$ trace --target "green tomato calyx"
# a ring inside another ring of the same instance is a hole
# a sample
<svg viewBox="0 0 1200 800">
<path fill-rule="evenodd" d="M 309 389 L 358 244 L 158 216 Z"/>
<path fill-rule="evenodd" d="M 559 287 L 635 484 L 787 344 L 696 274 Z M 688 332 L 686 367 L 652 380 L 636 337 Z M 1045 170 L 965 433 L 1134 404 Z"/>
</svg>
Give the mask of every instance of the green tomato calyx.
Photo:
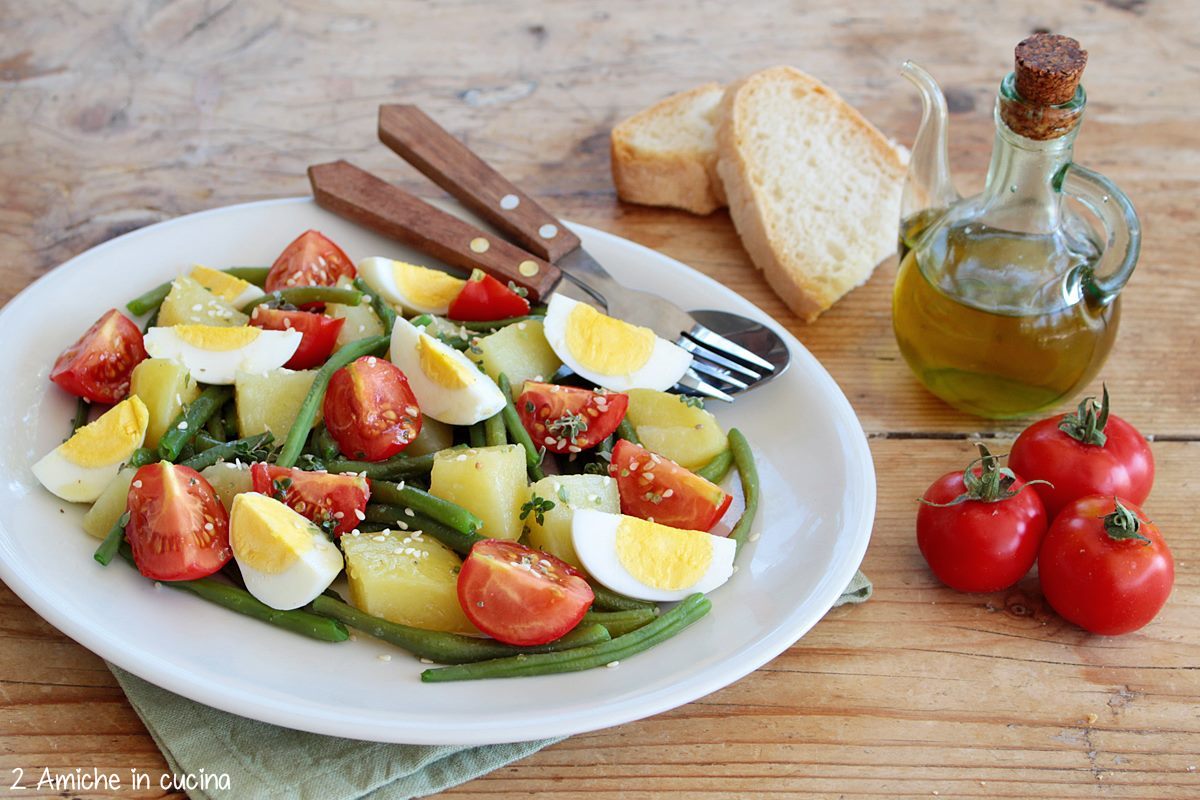
<svg viewBox="0 0 1200 800">
<path fill-rule="evenodd" d="M 1103 525 L 1105 533 L 1113 540 L 1138 540 L 1145 546 L 1152 543 L 1151 539 L 1139 533 L 1141 522 L 1136 514 L 1122 504 L 1119 499 L 1114 497 L 1115 510 L 1103 518 Z"/>
<path fill-rule="evenodd" d="M 1095 397 L 1088 397 L 1081 401 L 1075 413 L 1065 415 L 1059 425 L 1059 429 L 1071 437 L 1085 444 L 1103 447 L 1107 439 L 1104 429 L 1108 421 L 1110 405 L 1106 384 L 1104 384 L 1101 403 L 1097 403 Z"/>
<path fill-rule="evenodd" d="M 922 498 L 921 502 L 938 507 L 950 507 L 970 501 L 989 503 L 1004 501 L 1016 496 L 1027 486 L 1038 484 L 1052 485 L 1048 481 L 1040 480 L 1028 481 L 1014 491 L 1013 486 L 1017 480 L 1014 472 L 1009 468 L 999 466 L 1000 459 L 1007 455 L 993 455 L 982 442 L 976 442 L 981 457 L 973 460 L 963 472 L 964 492 L 947 503 L 935 503 Z"/>
</svg>

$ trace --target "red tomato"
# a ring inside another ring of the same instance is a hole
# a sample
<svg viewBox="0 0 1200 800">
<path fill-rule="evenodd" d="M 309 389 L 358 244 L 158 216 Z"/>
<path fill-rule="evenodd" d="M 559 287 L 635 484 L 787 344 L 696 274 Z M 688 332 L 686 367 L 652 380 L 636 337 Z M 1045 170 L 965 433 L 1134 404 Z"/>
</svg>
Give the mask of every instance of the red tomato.
<svg viewBox="0 0 1200 800">
<path fill-rule="evenodd" d="M 291 369 L 306 369 L 324 363 L 335 348 L 338 335 L 344 323 L 344 318 L 332 318 L 319 313 L 305 311 L 274 309 L 260 305 L 254 307 L 250 320 L 251 325 L 270 330 L 296 330 L 302 333 L 303 337 L 299 346 L 291 358 L 284 366 Z"/>
<path fill-rule="evenodd" d="M 1041 546 L 1038 559 L 1039 577 L 1045 598 L 1062 617 L 1093 633 L 1105 635 L 1117 635 L 1137 630 L 1151 621 L 1163 607 L 1173 586 L 1174 564 L 1172 555 L 1157 527 L 1136 504 L 1122 502 L 1121 508 L 1112 496 L 1092 496 L 1079 499 L 1068 505 L 1053 522 Z"/>
<path fill-rule="evenodd" d="M 264 463 L 256 463 L 251 466 L 253 491 L 275 498 L 328 531 L 336 538 L 356 528 L 363 518 L 370 493 L 368 479 L 354 475 L 341 475 L 324 472 L 307 472 L 299 469 L 279 467 Z"/>
<path fill-rule="evenodd" d="M 355 278 L 356 272 L 353 263 L 337 245 L 316 230 L 308 230 L 288 245 L 272 266 L 265 281 L 265 290 L 270 292 L 295 286 L 319 285 L 334 286 L 340 277 Z"/>
<path fill-rule="evenodd" d="M 448 313 L 449 319 L 464 321 L 491 321 L 526 315 L 531 310 L 528 300 L 498 280 L 477 269 L 472 273 L 457 297 L 449 304 Z"/>
<path fill-rule="evenodd" d="M 614 432 L 624 417 L 628 406 L 628 396 L 620 393 L 595 391 L 574 387 L 527 381 L 515 405 L 524 428 L 528 431 L 535 445 L 556 453 L 578 452 L 594 447 Z"/>
<path fill-rule="evenodd" d="M 125 398 L 129 391 L 131 373 L 136 365 L 147 357 L 142 334 L 137 325 L 113 308 L 107 312 L 85 332 L 81 338 L 58 357 L 50 374 L 50 379 L 71 394 L 102 403 L 115 403 Z"/>
<path fill-rule="evenodd" d="M 522 646 L 540 645 L 558 639 L 576 626 L 593 602 L 594 596 L 591 588 L 578 570 L 553 556 L 512 541 L 488 539 L 476 543 L 463 563 L 456 583 L 459 601 L 468 619 L 482 632 L 502 642 Z"/>
<path fill-rule="evenodd" d="M 1011 586 L 1027 573 L 1037 558 L 1038 548 L 1047 527 L 1047 517 L 1039 496 L 1010 470 L 1000 470 L 996 459 L 982 446 L 983 466 L 968 466 L 969 479 L 961 472 L 951 472 L 942 476 L 927 489 L 918 510 L 916 527 L 919 549 L 938 579 L 947 586 L 963 592 L 991 592 Z"/>
<path fill-rule="evenodd" d="M 419 435 L 422 419 L 417 401 L 403 372 L 388 360 L 367 355 L 336 371 L 330 381 L 324 400 L 323 411 L 325 424 L 342 452 L 353 458 L 371 461 L 379 461 L 398 454 Z"/>
<path fill-rule="evenodd" d="M 220 570 L 233 556 L 228 533 L 228 514 L 210 484 L 196 470 L 164 461 L 141 467 L 134 476 L 127 500 L 129 519 L 125 530 L 138 570 L 146 577 L 162 581 L 189 580 L 208 576 Z"/>
<path fill-rule="evenodd" d="M 708 531 L 718 522 L 733 499 L 716 485 L 672 461 L 621 438 L 614 447 L 608 473 L 616 478 L 623 513 L 678 528 Z"/>
<path fill-rule="evenodd" d="M 1035 485 L 1051 520 L 1067 505 L 1079 497 L 1095 494 L 1120 497 L 1136 504 L 1142 504 L 1150 493 L 1154 477 L 1154 460 L 1149 444 L 1134 427 L 1116 415 L 1108 415 L 1107 390 L 1098 409 L 1093 398 L 1085 399 L 1074 414 L 1066 414 L 1037 422 L 1022 432 L 1012 447 L 1009 463 L 1013 469 L 1030 480 L 1041 479 L 1053 485 Z"/>
</svg>

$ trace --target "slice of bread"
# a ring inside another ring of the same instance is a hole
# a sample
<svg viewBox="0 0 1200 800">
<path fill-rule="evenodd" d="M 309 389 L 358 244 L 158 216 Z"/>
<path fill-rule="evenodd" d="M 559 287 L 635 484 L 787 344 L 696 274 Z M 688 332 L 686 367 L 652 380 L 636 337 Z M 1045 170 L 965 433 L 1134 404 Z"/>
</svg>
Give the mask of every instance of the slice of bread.
<svg viewBox="0 0 1200 800">
<path fill-rule="evenodd" d="M 723 87 L 716 83 L 708 83 L 690 90 L 673 95 L 619 123 L 611 133 L 612 172 L 618 195 L 622 200 L 641 204 L 676 207 L 698 214 L 708 214 L 725 204 L 713 185 L 720 186 L 715 173 L 716 153 L 714 120 L 710 117 L 722 99 Z"/>
<path fill-rule="evenodd" d="M 761 71 L 727 87 L 717 114 L 718 172 L 728 198 L 731 217 L 751 258 L 780 297 L 800 317 L 811 322 L 847 292 L 866 281 L 877 264 L 895 250 L 905 164 L 899 151 L 852 107 L 822 83 L 792 67 L 780 66 Z"/>
</svg>

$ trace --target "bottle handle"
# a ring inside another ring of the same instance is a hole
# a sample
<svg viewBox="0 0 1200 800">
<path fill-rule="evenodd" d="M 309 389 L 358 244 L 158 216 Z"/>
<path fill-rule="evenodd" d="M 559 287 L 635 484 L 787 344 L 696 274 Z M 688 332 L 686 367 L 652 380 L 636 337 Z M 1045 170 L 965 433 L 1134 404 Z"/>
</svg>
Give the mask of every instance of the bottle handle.
<svg viewBox="0 0 1200 800">
<path fill-rule="evenodd" d="M 1084 285 L 1101 300 L 1107 302 L 1116 297 L 1129 279 L 1136 265 L 1140 250 L 1141 228 L 1137 214 L 1129 198 L 1109 179 L 1094 171 L 1071 162 L 1064 167 L 1058 178 L 1060 190 L 1079 202 L 1100 220 L 1107 238 L 1105 246 L 1089 280 Z"/>
</svg>

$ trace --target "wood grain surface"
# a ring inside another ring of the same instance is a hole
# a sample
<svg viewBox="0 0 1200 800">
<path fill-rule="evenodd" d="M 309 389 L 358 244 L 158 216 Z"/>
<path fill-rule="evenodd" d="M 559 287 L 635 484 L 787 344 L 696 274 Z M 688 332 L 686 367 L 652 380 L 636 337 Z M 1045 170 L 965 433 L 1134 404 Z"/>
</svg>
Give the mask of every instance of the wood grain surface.
<svg viewBox="0 0 1200 800">
<path fill-rule="evenodd" d="M 452 791 L 447 796 L 645 798 L 1195 798 L 1200 796 L 1200 548 L 1194 513 L 1200 470 L 1200 392 L 1196 200 L 1200 188 L 1199 25 L 1194 2 L 1120 0 L 1061 2 L 714 2 L 647 3 L 327 2 L 9 0 L 0 5 L 0 298 L 5 301 L 41 274 L 95 244 L 150 223 L 229 203 L 307 193 L 306 166 L 344 157 L 426 197 L 439 192 L 376 141 L 375 121 L 380 103 L 417 103 L 555 214 L 614 232 L 689 263 L 760 305 L 799 337 L 841 383 L 869 434 L 879 476 L 879 512 L 865 566 L 877 595 L 864 606 L 835 609 L 794 647 L 757 672 L 702 700 L 647 720 L 574 738 Z M 919 388 L 899 358 L 890 329 L 891 262 L 812 326 L 802 325 L 779 303 L 747 260 L 724 211 L 706 217 L 618 203 L 609 178 L 608 131 L 617 120 L 674 91 L 788 62 L 825 79 L 889 135 L 911 144 L 920 104 L 896 71 L 903 58 L 917 59 L 943 82 L 951 110 L 951 159 L 963 192 L 979 189 L 991 147 L 993 98 L 1017 40 L 1045 29 L 1077 36 L 1088 50 L 1089 111 L 1076 150 L 1079 161 L 1112 177 L 1134 200 L 1146 230 L 1141 262 L 1125 294 L 1121 336 L 1103 373 L 1122 415 L 1154 437 L 1159 475 L 1147 508 L 1166 532 L 1177 561 L 1176 590 L 1160 618 L 1138 633 L 1116 638 L 1088 636 L 1048 610 L 1032 577 L 1007 592 L 965 596 L 940 587 L 924 566 L 913 540 L 914 497 L 936 476 L 963 463 L 973 433 L 1009 442 L 1021 423 L 996 424 L 952 411 Z M 0 587 L 0 796 L 6 796 L 10 768 L 165 770 L 163 759 L 100 660 L 66 638 Z"/>
</svg>

